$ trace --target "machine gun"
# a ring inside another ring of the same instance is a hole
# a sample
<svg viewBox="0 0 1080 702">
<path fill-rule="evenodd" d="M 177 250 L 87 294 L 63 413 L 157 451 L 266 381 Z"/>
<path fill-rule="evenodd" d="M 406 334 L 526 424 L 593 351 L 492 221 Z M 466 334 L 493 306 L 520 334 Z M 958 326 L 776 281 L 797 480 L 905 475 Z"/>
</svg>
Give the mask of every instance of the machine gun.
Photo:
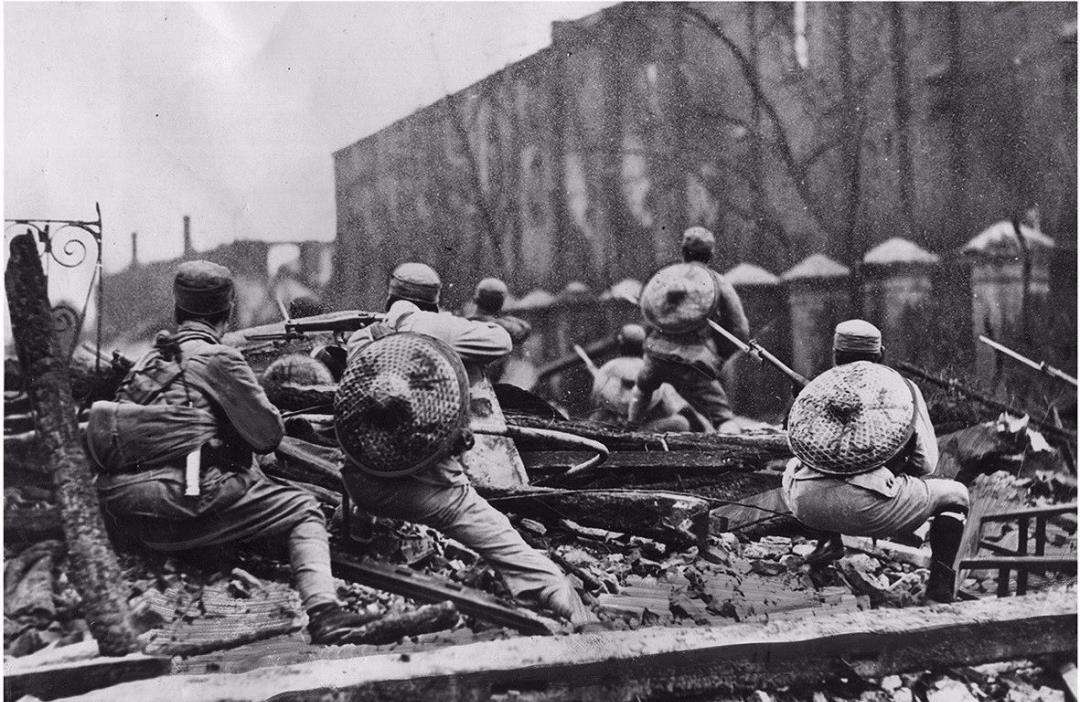
<svg viewBox="0 0 1080 702">
<path fill-rule="evenodd" d="M 333 312 L 293 320 L 286 317 L 283 332 L 275 333 L 244 334 L 244 338 L 250 341 L 290 341 L 303 339 L 312 333 L 327 332 L 332 333 L 338 343 L 344 343 L 346 335 L 384 319 L 386 314 L 366 311 L 355 310 L 351 311 Z"/>
</svg>

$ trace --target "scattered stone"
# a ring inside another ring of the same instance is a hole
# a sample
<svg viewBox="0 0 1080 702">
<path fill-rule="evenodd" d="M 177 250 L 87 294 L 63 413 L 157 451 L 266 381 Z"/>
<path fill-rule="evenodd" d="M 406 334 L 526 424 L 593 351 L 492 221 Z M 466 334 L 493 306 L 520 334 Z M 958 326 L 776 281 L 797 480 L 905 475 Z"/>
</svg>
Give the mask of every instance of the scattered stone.
<svg viewBox="0 0 1080 702">
<path fill-rule="evenodd" d="M 880 688 L 888 692 L 892 692 L 899 689 L 902 685 L 902 681 L 898 675 L 891 675 L 881 679 Z"/>
</svg>

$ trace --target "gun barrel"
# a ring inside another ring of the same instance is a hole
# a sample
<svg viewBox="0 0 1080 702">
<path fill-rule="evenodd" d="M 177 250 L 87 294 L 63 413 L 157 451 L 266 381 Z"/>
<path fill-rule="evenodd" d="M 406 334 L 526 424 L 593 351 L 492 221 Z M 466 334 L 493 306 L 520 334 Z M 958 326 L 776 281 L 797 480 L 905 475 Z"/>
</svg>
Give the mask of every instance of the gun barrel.
<svg viewBox="0 0 1080 702">
<path fill-rule="evenodd" d="M 1076 378 L 1067 374 L 1060 370 L 1043 362 L 1037 362 L 989 338 L 984 335 L 980 335 L 979 340 L 993 349 L 1021 363 L 1050 376 L 1066 382 L 1076 387 L 1078 383 Z"/>
</svg>

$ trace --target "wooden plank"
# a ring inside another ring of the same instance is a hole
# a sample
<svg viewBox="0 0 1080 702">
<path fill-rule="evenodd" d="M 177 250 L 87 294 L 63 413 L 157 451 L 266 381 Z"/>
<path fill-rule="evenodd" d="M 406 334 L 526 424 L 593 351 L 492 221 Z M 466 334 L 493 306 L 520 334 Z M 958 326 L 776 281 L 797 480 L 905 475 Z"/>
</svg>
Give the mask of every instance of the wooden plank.
<svg viewBox="0 0 1080 702">
<path fill-rule="evenodd" d="M 1042 569 L 1066 571 L 1076 571 L 1077 558 L 1074 554 L 1066 556 L 1001 556 L 966 558 L 960 561 L 960 569 L 1002 568 L 1032 570 Z"/>
<path fill-rule="evenodd" d="M 78 695 L 126 682 L 146 679 L 169 674 L 171 670 L 171 659 L 166 657 L 131 654 L 123 657 L 95 657 L 83 660 L 69 661 L 25 669 L 5 663 L 3 679 L 5 700 L 16 700 L 25 695 L 31 695 L 42 700 Z"/>
<path fill-rule="evenodd" d="M 1042 516 L 1046 517 L 1077 512 L 1077 502 L 1063 504 L 1051 505 L 1007 511 L 987 513 L 981 517 L 982 522 L 999 521 L 1010 521 L 1025 518 L 1030 518 Z"/>
<path fill-rule="evenodd" d="M 486 495 L 490 503 L 499 510 L 543 520 L 570 519 L 583 525 L 613 530 L 652 538 L 677 548 L 692 546 L 703 542 L 707 531 L 708 501 L 685 494 L 643 490 L 601 490 L 597 489 L 565 490 L 532 488 L 499 495 Z"/>
<path fill-rule="evenodd" d="M 909 564 L 917 568 L 929 568 L 931 557 L 930 549 L 922 549 L 895 543 L 885 540 L 843 535 L 842 540 L 844 546 L 880 558 Z"/>
<path fill-rule="evenodd" d="M 363 659 L 328 660 L 232 675 L 179 676 L 127 684 L 89 694 L 82 702 L 110 702 L 123 699 L 181 699 L 192 702 L 226 699 L 237 701 L 273 699 L 278 702 L 336 699 L 390 700 L 405 699 L 477 700 L 518 689 L 576 698 L 617 700 L 734 695 L 766 687 L 815 683 L 845 666 L 862 677 L 879 677 L 898 672 L 969 665 L 1075 651 L 1077 631 L 1077 598 L 1074 590 L 924 607 L 839 612 L 828 616 L 715 627 L 653 627 L 634 631 L 604 632 L 483 642 L 414 653 L 370 656 Z"/>
</svg>

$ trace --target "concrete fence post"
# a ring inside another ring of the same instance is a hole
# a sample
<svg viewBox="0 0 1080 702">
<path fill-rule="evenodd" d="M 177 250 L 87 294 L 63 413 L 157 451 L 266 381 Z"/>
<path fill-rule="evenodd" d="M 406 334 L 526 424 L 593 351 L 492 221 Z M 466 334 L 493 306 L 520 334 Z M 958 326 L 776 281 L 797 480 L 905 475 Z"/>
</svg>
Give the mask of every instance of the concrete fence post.
<svg viewBox="0 0 1080 702">
<path fill-rule="evenodd" d="M 1031 340 L 1029 334 L 1035 330 L 1041 308 L 1045 305 L 1049 290 L 1049 260 L 1055 245 L 1052 239 L 1035 229 L 1021 224 L 1022 243 L 1018 240 L 1012 222 L 1004 220 L 992 225 L 967 242 L 961 251 L 972 260 L 972 332 L 975 338 L 985 333 L 999 341 L 1022 352 Z M 984 344 L 976 343 L 976 373 L 987 380 L 994 375 L 996 360 L 994 352 Z"/>
<path fill-rule="evenodd" d="M 926 342 L 920 332 L 926 328 L 925 305 L 931 292 L 933 275 L 940 261 L 940 257 L 923 249 L 910 240 L 894 237 L 871 249 L 863 258 L 862 311 L 863 318 L 880 327 L 888 358 L 893 362 L 903 360 L 918 364 L 922 362 L 920 350 L 924 348 Z"/>
<path fill-rule="evenodd" d="M 850 317 L 850 296 L 848 288 L 849 268 L 822 254 L 815 254 L 808 257 L 781 275 L 781 281 L 787 285 L 792 339 L 792 360 L 794 370 L 811 379 L 831 365 L 831 351 L 833 331 L 837 323 Z"/>
</svg>

